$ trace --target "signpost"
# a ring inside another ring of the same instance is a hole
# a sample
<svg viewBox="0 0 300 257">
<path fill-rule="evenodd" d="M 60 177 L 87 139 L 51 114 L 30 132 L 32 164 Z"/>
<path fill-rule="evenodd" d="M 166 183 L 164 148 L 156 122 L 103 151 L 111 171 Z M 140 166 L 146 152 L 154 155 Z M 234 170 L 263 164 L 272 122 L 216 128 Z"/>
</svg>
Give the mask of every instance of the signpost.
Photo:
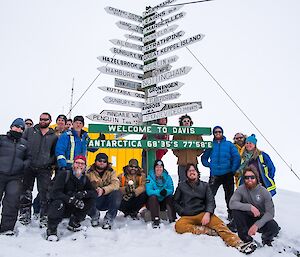
<svg viewBox="0 0 300 257">
<path fill-rule="evenodd" d="M 144 114 L 155 113 L 162 110 L 165 105 L 160 102 L 157 103 L 147 104 L 142 107 L 142 110 L 141 112 L 144 116 Z"/>
<path fill-rule="evenodd" d="M 175 55 L 176 56 L 173 56 L 157 61 L 151 63 L 147 65 L 144 65 L 143 68 L 144 72 L 155 69 L 157 69 L 163 66 L 173 63 L 177 61 L 179 57 Z"/>
<path fill-rule="evenodd" d="M 127 80 L 115 78 L 115 87 L 127 89 L 141 91 L 143 91 L 141 87 L 141 83 Z"/>
<path fill-rule="evenodd" d="M 160 86 L 151 87 L 146 89 L 145 92 L 148 96 L 148 97 L 152 97 L 158 95 L 158 94 L 162 94 L 175 91 L 182 87 L 185 84 L 177 81 L 175 82 L 173 82 Z"/>
<path fill-rule="evenodd" d="M 137 41 L 138 41 L 142 42 L 143 40 L 143 38 L 141 37 L 129 34 L 125 34 L 125 36 L 124 34 L 125 38 L 130 39 Z"/>
<path fill-rule="evenodd" d="M 109 67 L 107 66 L 103 66 L 98 68 L 99 71 L 104 73 L 106 74 L 118 76 L 133 79 L 138 80 L 142 80 L 143 78 L 143 74 L 118 69 Z"/>
<path fill-rule="evenodd" d="M 87 114 L 87 118 L 93 121 L 97 122 L 121 125 L 119 124 L 135 125 L 142 124 L 142 116 L 140 113 L 134 112 L 121 111 L 111 110 L 104 110 L 99 114 L 95 114 L 95 113 L 88 115 Z"/>
<path fill-rule="evenodd" d="M 145 95 L 140 93 L 128 91 L 116 88 L 101 86 L 103 87 L 97 87 L 103 91 L 111 93 L 119 94 L 125 96 L 135 97 L 140 98 L 145 98 Z"/>
<path fill-rule="evenodd" d="M 102 62 L 111 64 L 125 67 L 138 70 L 143 70 L 143 65 L 140 64 L 127 61 L 114 58 L 105 56 L 100 56 L 96 58 Z"/>
<path fill-rule="evenodd" d="M 143 27 L 138 26 L 127 22 L 120 21 L 116 23 L 117 27 L 121 28 L 122 29 L 134 32 L 141 34 L 143 34 Z"/>
<path fill-rule="evenodd" d="M 124 56 L 131 58 L 133 58 L 138 60 L 142 60 L 143 56 L 142 54 L 137 54 L 139 53 L 132 52 L 117 48 L 112 48 L 110 49 L 113 54 L 116 54 Z"/>
<path fill-rule="evenodd" d="M 182 6 L 174 6 L 176 7 L 172 7 L 165 10 L 159 13 L 157 13 L 144 19 L 143 22 L 144 25 L 146 25 L 158 19 L 160 19 L 180 9 L 181 9 Z"/>
<path fill-rule="evenodd" d="M 164 28 L 164 29 L 157 32 L 153 33 L 150 35 L 144 37 L 143 42 L 146 43 L 149 41 L 150 41 L 166 34 L 172 32 L 178 28 L 178 25 L 173 25 L 171 26 L 166 27 L 168 28 Z"/>
<path fill-rule="evenodd" d="M 112 39 L 109 41 L 116 45 L 125 47 L 136 50 L 141 51 L 142 51 L 142 47 L 141 45 L 137 45 L 137 44 L 130 43 L 126 41 L 116 39 Z"/>
<path fill-rule="evenodd" d="M 141 23 L 143 19 L 143 17 L 132 13 L 128 12 L 115 8 L 109 6 L 105 8 L 104 8 L 107 13 L 118 16 L 124 18 L 136 21 Z"/>
<path fill-rule="evenodd" d="M 164 101 L 167 101 L 176 99 L 180 97 L 180 93 L 170 93 L 172 94 L 168 94 L 160 96 L 153 97 L 147 98 L 146 103 L 149 104 L 156 103 L 160 103 Z"/>
<path fill-rule="evenodd" d="M 139 102 L 130 100 L 117 98 L 113 97 L 112 97 L 107 96 L 103 98 L 104 102 L 108 103 L 109 104 L 113 104 L 118 105 L 127 106 L 135 108 L 141 108 L 145 105 L 144 104 L 143 102 Z"/>
</svg>

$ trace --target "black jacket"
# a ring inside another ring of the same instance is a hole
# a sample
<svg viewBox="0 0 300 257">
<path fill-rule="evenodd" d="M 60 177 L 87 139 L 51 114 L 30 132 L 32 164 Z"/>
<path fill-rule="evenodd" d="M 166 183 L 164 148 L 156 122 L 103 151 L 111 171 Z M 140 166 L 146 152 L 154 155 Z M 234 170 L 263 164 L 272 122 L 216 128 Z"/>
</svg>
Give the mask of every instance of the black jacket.
<svg viewBox="0 0 300 257">
<path fill-rule="evenodd" d="M 30 151 L 32 155 L 31 167 L 36 168 L 48 168 L 54 164 L 55 164 L 55 146 L 57 141 L 57 137 L 53 129 L 50 128 L 48 132 L 43 136 L 40 129 L 39 125 L 38 124 L 33 127 L 29 128 L 26 129 L 22 137 L 28 141 Z"/>
<path fill-rule="evenodd" d="M 31 157 L 28 146 L 28 142 L 22 138 L 18 139 L 14 138 L 8 131 L 7 135 L 0 135 L 0 174 L 9 175 L 22 175 L 25 169 L 29 167 Z"/>
<path fill-rule="evenodd" d="M 196 184 L 191 184 L 187 181 L 179 183 L 174 195 L 174 204 L 176 212 L 181 216 L 193 216 L 198 214 L 202 212 L 209 212 L 213 214 L 216 207 L 214 197 L 209 187 L 208 183 L 199 180 Z"/>
<path fill-rule="evenodd" d="M 97 196 L 96 190 L 94 188 L 89 180 L 85 175 L 83 176 L 79 179 L 74 176 L 72 172 L 73 171 L 66 170 L 68 171 L 61 171 L 57 176 L 54 181 L 53 187 L 50 191 L 50 196 L 51 200 L 61 200 L 67 204 L 70 198 L 70 197 L 75 196 L 76 193 L 80 191 L 87 191 L 87 196 L 86 194 L 85 198 L 96 198 Z"/>
</svg>

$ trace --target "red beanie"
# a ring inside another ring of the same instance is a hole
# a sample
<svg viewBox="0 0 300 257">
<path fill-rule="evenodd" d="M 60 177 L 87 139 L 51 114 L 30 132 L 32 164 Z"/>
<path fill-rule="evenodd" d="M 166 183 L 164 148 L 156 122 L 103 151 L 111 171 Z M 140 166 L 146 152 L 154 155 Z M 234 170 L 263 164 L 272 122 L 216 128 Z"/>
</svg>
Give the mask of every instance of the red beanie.
<svg viewBox="0 0 300 257">
<path fill-rule="evenodd" d="M 86 164 L 86 157 L 82 155 L 79 155 L 74 158 L 74 162 L 79 159 L 83 160 Z"/>
</svg>

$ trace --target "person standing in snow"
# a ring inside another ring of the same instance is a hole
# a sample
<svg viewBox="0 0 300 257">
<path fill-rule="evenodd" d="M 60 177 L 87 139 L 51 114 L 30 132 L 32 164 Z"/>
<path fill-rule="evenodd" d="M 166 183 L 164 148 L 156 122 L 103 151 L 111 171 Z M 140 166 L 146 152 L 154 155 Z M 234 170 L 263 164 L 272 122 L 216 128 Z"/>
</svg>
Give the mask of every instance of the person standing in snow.
<svg viewBox="0 0 300 257">
<path fill-rule="evenodd" d="M 260 178 L 257 170 L 254 165 L 251 165 L 245 169 L 242 175 L 243 176 L 244 184 L 238 187 L 238 188 L 234 193 L 230 201 L 230 206 L 235 223 L 236 224 L 239 237 L 245 242 L 253 242 L 253 237 L 258 232 L 262 233 L 262 241 L 263 245 L 273 246 L 272 245 L 273 238 L 278 234 L 280 229 L 277 223 L 274 219 L 274 206 L 271 195 L 266 188 L 259 184 Z"/>
<path fill-rule="evenodd" d="M 240 132 L 239 132 L 235 134 L 233 140 L 235 141 L 233 142 L 237 149 L 240 155 L 241 155 L 242 152 L 244 148 L 246 141 L 247 136 Z M 238 186 L 239 175 L 238 172 L 236 172 L 234 177 L 236 189 Z"/>
</svg>

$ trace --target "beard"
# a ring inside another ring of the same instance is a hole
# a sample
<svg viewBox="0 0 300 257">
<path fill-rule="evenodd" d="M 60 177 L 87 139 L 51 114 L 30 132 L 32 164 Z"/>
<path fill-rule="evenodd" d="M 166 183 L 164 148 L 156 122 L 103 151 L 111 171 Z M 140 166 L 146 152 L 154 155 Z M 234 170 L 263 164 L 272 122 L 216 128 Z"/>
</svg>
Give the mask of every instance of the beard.
<svg viewBox="0 0 300 257">
<path fill-rule="evenodd" d="M 49 124 L 50 123 L 39 123 L 40 128 L 45 129 L 43 128 L 48 128 Z"/>
<path fill-rule="evenodd" d="M 106 166 L 94 165 L 96 166 L 96 170 L 102 172 L 107 168 L 107 164 Z"/>
</svg>

